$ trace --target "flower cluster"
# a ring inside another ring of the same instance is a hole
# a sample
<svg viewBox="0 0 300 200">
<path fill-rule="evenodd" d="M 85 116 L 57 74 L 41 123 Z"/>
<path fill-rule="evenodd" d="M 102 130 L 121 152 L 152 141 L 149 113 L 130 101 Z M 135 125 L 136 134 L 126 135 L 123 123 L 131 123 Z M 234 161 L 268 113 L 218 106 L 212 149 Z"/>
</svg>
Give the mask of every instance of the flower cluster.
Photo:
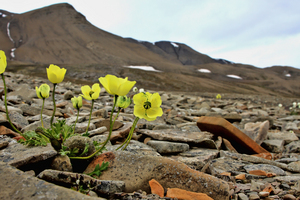
<svg viewBox="0 0 300 200">
<path fill-rule="evenodd" d="M 101 90 L 99 82 L 92 85 L 92 87 L 85 85 L 81 87 L 81 94 L 77 97 L 73 97 L 71 100 L 73 106 L 77 111 L 77 117 L 73 129 L 69 128 L 66 128 L 64 122 L 58 122 L 58 125 L 53 125 L 53 120 L 56 112 L 55 95 L 55 89 L 57 85 L 63 81 L 67 70 L 56 65 L 52 64 L 46 70 L 48 79 L 53 85 L 52 94 L 53 104 L 54 108 L 50 123 L 51 127 L 50 129 L 44 129 L 42 113 L 43 115 L 44 102 L 50 95 L 51 90 L 49 84 L 41 84 L 40 86 L 35 88 L 37 97 L 43 100 L 41 112 L 41 123 L 42 127 L 37 128 L 36 132 L 46 138 L 46 141 L 51 142 L 52 146 L 58 151 L 62 149 L 65 139 L 74 135 L 76 126 L 81 106 L 82 108 L 82 98 L 92 101 L 92 104 L 90 112 L 89 120 L 85 135 L 89 135 L 88 130 L 90 124 L 94 101 L 99 98 Z M 109 134 L 106 140 L 98 150 L 88 157 L 69 157 L 75 159 L 86 159 L 92 157 L 102 150 L 110 139 L 112 132 L 112 128 L 117 117 L 120 111 L 127 108 L 132 103 L 131 98 L 126 96 L 136 83 L 136 81 L 129 81 L 128 78 L 120 78 L 109 74 L 104 77 L 100 77 L 99 81 L 106 91 L 108 93 L 114 96 L 114 102 L 110 117 L 110 127 Z M 119 148 L 125 145 L 124 150 L 130 142 L 134 130 L 139 119 L 145 119 L 149 121 L 152 121 L 163 114 L 162 108 L 160 107 L 162 103 L 160 95 L 156 93 L 151 94 L 143 89 L 138 90 L 135 86 L 133 90 L 136 94 L 132 98 L 134 105 L 134 114 L 136 117 L 126 140 Z M 6 98 L 6 86 L 4 76 L 3 74 L 7 66 L 5 52 L 0 50 L 0 73 L 3 79 L 5 95 L 5 102 L 7 117 L 12 127 L 22 135 L 22 133 L 14 127 L 9 118 L 8 114 Z M 116 108 L 119 108 L 115 117 L 113 121 L 113 114 Z"/>
</svg>

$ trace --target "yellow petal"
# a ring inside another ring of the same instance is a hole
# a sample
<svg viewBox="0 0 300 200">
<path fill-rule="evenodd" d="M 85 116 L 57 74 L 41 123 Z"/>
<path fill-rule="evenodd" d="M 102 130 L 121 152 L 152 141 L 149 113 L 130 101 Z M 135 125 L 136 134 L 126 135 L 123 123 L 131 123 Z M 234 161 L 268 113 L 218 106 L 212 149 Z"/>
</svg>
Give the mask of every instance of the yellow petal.
<svg viewBox="0 0 300 200">
<path fill-rule="evenodd" d="M 151 103 L 151 107 L 160 107 L 162 103 L 160 95 L 158 93 L 154 93 L 150 96 L 149 100 Z"/>
<path fill-rule="evenodd" d="M 155 118 L 159 116 L 162 116 L 163 112 L 161 108 L 159 107 L 151 107 L 151 108 L 147 110 L 147 116 L 150 118 Z"/>
<path fill-rule="evenodd" d="M 144 104 L 145 101 L 146 103 L 147 99 L 147 92 L 146 94 L 142 93 L 137 93 L 139 94 L 135 94 L 133 97 L 134 104 L 137 105 L 143 106 Z"/>
<path fill-rule="evenodd" d="M 120 93 L 117 95 L 123 96 L 127 94 L 128 94 L 128 93 L 132 88 L 135 84 L 137 82 L 135 81 L 128 81 L 124 82 L 124 83 L 120 85 L 118 93 Z"/>
<path fill-rule="evenodd" d="M 66 71 L 66 69 L 62 68 L 61 68 L 56 65 L 51 64 L 47 70 L 47 74 L 49 81 L 53 83 L 54 84 L 56 84 L 62 82 L 64 78 Z"/>
<path fill-rule="evenodd" d="M 85 99 L 89 100 L 93 100 L 92 99 L 90 96 L 90 92 L 92 91 L 90 87 L 91 86 L 85 85 L 81 87 L 81 90 L 83 95 L 82 95 Z"/>
<path fill-rule="evenodd" d="M 35 90 L 36 88 L 36 93 L 38 98 L 42 99 L 42 97 L 40 93 L 39 89 L 36 85 Z"/>
<path fill-rule="evenodd" d="M 0 50 L 0 74 L 4 73 L 7 66 L 6 56 L 4 51 Z"/>
<path fill-rule="evenodd" d="M 97 99 L 98 98 L 100 94 L 100 90 L 101 90 L 99 85 L 100 84 L 96 83 L 94 84 L 93 84 L 92 88 L 93 94 L 92 95 L 92 99 Z"/>
<path fill-rule="evenodd" d="M 113 95 L 109 88 L 108 83 L 108 79 L 106 77 L 108 76 L 104 77 L 100 77 L 99 80 L 99 81 L 108 93 Z"/>
<path fill-rule="evenodd" d="M 134 115 L 137 117 L 141 118 L 145 118 L 146 117 L 145 114 L 145 108 L 144 110 L 143 106 L 135 105 L 134 108 Z"/>
</svg>

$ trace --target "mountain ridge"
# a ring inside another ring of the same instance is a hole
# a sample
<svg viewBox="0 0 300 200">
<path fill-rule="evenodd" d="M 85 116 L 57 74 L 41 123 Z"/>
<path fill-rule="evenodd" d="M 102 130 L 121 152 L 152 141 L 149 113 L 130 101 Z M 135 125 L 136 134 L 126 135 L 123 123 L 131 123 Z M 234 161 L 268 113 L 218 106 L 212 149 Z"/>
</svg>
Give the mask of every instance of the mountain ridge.
<svg viewBox="0 0 300 200">
<path fill-rule="evenodd" d="M 100 29 L 86 20 L 85 16 L 75 10 L 72 5 L 65 3 L 52 5 L 20 14 L 11 13 L 7 11 L 0 10 L 5 16 L 0 16 L 0 39 L 1 49 L 5 51 L 8 58 L 9 65 L 12 70 L 39 75 L 45 75 L 45 66 L 53 63 L 68 68 L 68 80 L 79 80 L 89 82 L 97 81 L 97 77 L 110 73 L 120 76 L 127 76 L 132 79 L 141 79 L 141 87 L 151 87 L 148 89 L 163 90 L 206 92 L 206 91 L 217 92 L 260 93 L 273 95 L 300 96 L 300 90 L 296 82 L 300 75 L 300 70 L 290 67 L 281 67 L 257 68 L 251 65 L 235 63 L 224 59 L 216 59 L 196 51 L 186 44 L 170 41 L 158 41 L 153 44 L 146 41 L 139 41 L 132 38 L 124 38 Z M 150 66 L 162 73 L 143 71 L 136 69 L 123 68 L 124 66 Z M 230 74 L 241 77 L 241 81 L 229 77 Z M 198 69 L 206 69 L 211 73 L 201 73 Z"/>
</svg>

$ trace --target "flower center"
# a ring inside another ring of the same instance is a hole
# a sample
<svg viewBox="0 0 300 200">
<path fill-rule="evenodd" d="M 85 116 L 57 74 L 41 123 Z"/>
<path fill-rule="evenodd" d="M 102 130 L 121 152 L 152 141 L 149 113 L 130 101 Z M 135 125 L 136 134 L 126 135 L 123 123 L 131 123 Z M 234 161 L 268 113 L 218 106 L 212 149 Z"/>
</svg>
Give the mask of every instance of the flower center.
<svg viewBox="0 0 300 200">
<path fill-rule="evenodd" d="M 146 110 L 151 108 L 151 102 L 147 101 L 146 101 L 143 106 Z"/>
<path fill-rule="evenodd" d="M 91 91 L 90 90 L 89 95 L 91 98 L 92 96 L 94 92 L 95 91 Z"/>
</svg>

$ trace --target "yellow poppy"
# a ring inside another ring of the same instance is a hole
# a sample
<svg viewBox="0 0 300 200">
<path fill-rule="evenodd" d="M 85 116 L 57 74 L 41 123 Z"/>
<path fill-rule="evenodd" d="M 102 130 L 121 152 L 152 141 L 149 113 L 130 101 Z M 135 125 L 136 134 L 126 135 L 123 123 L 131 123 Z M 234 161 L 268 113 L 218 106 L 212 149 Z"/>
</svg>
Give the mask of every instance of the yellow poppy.
<svg viewBox="0 0 300 200">
<path fill-rule="evenodd" d="M 127 76 L 124 80 L 124 78 L 119 78 L 113 75 L 112 75 L 109 74 L 104 77 L 100 77 L 99 80 L 100 82 L 108 93 L 112 95 L 125 96 L 131 89 L 134 85 L 135 85 L 136 81 L 128 81 L 128 80 Z"/>
<path fill-rule="evenodd" d="M 160 106 L 161 106 L 162 103 L 160 95 L 158 93 L 154 93 L 152 94 L 148 92 L 144 93 L 142 92 L 133 96 L 133 100 L 135 105 L 134 108 L 134 115 L 140 118 L 143 118 L 147 120 L 148 121 L 152 121 L 156 119 L 156 117 L 161 116 L 162 116 L 163 112 Z"/>
<path fill-rule="evenodd" d="M 0 50 L 0 74 L 4 73 L 7 66 L 6 56 L 4 51 Z"/>
<path fill-rule="evenodd" d="M 52 64 L 47 69 L 47 74 L 49 81 L 53 83 L 53 84 L 57 84 L 62 82 L 66 73 L 66 69 L 65 68 L 61 68 L 56 65 Z"/>
<path fill-rule="evenodd" d="M 92 88 L 89 87 L 91 86 L 86 85 L 81 87 L 81 90 L 83 95 L 80 95 L 83 97 L 88 100 L 94 100 L 98 98 L 100 94 L 100 85 L 97 83 L 93 84 Z"/>
<path fill-rule="evenodd" d="M 50 90 L 50 86 L 47 84 L 42 84 L 39 88 L 37 87 L 35 88 L 36 90 L 37 97 L 41 99 L 45 99 L 49 97 Z"/>
</svg>

